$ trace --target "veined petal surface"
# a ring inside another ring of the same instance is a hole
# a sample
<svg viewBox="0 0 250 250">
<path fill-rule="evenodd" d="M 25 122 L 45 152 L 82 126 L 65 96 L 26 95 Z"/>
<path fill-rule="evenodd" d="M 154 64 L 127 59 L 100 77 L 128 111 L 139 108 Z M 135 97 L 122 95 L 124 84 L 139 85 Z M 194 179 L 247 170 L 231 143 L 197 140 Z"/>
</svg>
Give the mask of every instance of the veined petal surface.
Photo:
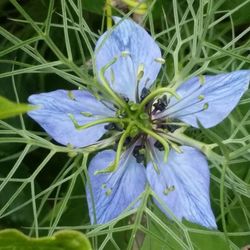
<svg viewBox="0 0 250 250">
<path fill-rule="evenodd" d="M 131 20 L 127 19 L 123 21 L 121 18 L 115 17 L 114 19 L 117 25 L 113 30 L 105 32 L 98 40 L 95 51 L 95 59 L 97 74 L 100 75 L 100 72 L 103 67 L 108 64 L 115 58 L 118 60 L 106 70 L 105 75 L 106 78 L 113 90 L 122 95 L 128 97 L 131 101 L 136 101 L 137 84 L 139 96 L 143 87 L 149 88 L 155 80 L 161 67 L 160 63 L 154 60 L 161 57 L 161 53 L 159 47 L 150 35 L 140 26 Z M 143 69 L 142 77 L 138 83 L 137 81 L 137 76 L 139 68 Z"/>
<path fill-rule="evenodd" d="M 250 70 L 240 70 L 229 73 L 221 74 L 213 76 L 209 76 L 195 77 L 182 84 L 177 90 L 177 92 L 182 99 L 178 100 L 171 98 L 168 108 L 162 113 L 156 114 L 156 119 L 165 116 L 179 119 L 195 127 L 198 127 L 197 118 L 205 128 L 213 127 L 219 123 L 229 115 L 229 114 L 235 107 L 246 90 L 248 89 L 250 77 Z"/>
<path fill-rule="evenodd" d="M 131 154 L 126 151 L 122 156 L 118 167 L 116 171 L 109 173 L 94 174 L 96 171 L 107 168 L 114 160 L 116 152 L 112 150 L 106 150 L 97 154 L 91 161 L 89 167 L 89 182 L 91 184 L 86 186 L 87 199 L 89 208 L 89 212 L 91 223 L 103 224 L 117 217 L 144 191 L 146 183 L 146 178 L 145 169 L 143 165 L 137 163 L 135 158 Z M 137 206 L 140 203 L 137 201 L 133 207 Z"/>
<path fill-rule="evenodd" d="M 81 125 L 83 125 L 101 118 L 110 117 L 114 117 L 114 111 L 112 111 L 96 99 L 93 95 L 86 91 L 80 90 L 67 91 L 65 90 L 57 90 L 51 92 L 31 95 L 28 100 L 32 104 L 41 106 L 39 109 L 29 112 L 28 115 L 34 119 L 51 137 L 59 143 L 65 145 L 69 144 L 75 147 L 82 147 L 90 145 L 94 143 L 105 133 L 104 124 L 97 125 L 86 129 L 80 130 L 76 129 L 68 114 L 72 114 L 77 122 Z"/>
<path fill-rule="evenodd" d="M 194 223 L 210 228 L 216 228 L 216 222 L 210 205 L 209 190 L 210 177 L 208 165 L 204 155 L 194 148 L 186 146 L 182 146 L 181 149 L 184 153 L 178 153 L 174 150 L 170 150 L 168 162 L 164 163 L 163 159 L 165 153 L 154 148 L 155 162 L 160 170 L 158 174 L 151 163 L 148 164 L 146 172 L 148 181 L 156 194 L 166 205 L 178 219 L 182 220 L 183 218 Z M 156 200 L 156 203 L 159 207 L 167 216 L 171 218 L 171 216 Z"/>
</svg>

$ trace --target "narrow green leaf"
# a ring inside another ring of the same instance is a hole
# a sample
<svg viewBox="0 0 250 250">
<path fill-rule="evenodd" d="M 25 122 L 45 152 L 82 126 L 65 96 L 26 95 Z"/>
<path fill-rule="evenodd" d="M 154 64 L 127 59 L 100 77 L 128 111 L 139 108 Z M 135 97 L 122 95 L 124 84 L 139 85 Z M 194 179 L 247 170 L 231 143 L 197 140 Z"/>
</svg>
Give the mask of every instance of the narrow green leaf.
<svg viewBox="0 0 250 250">
<path fill-rule="evenodd" d="M 30 105 L 21 103 L 16 103 L 9 100 L 4 97 L 0 96 L 0 119 L 3 119 L 12 117 L 20 114 L 25 113 L 31 110 L 35 109 L 35 106 Z"/>
<path fill-rule="evenodd" d="M 85 235 L 77 231 L 67 230 L 56 232 L 53 236 L 49 237 L 44 237 L 36 239 L 28 237 L 19 231 L 15 229 L 8 229 L 0 231 L 0 250 L 8 249 L 9 250 L 38 250 L 36 249 L 43 250 L 92 250 L 91 246 L 88 240 Z"/>
</svg>

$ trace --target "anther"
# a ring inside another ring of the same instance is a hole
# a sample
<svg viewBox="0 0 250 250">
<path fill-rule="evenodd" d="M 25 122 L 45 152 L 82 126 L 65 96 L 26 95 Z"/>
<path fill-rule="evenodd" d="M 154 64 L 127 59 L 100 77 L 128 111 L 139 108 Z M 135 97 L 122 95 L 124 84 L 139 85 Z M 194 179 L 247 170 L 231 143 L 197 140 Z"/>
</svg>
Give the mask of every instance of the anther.
<svg viewBox="0 0 250 250">
<path fill-rule="evenodd" d="M 129 135 L 128 138 L 127 136 L 124 142 L 124 146 L 128 146 L 130 143 L 132 139 Z"/>
<path fill-rule="evenodd" d="M 141 80 L 144 74 L 144 66 L 145 65 L 141 64 L 138 66 L 137 75 L 137 79 L 138 81 Z"/>
<path fill-rule="evenodd" d="M 155 58 L 154 61 L 158 63 L 163 64 L 165 63 L 165 60 L 162 58 Z"/>
<path fill-rule="evenodd" d="M 108 124 L 107 124 L 103 127 L 107 130 L 115 130 L 116 126 L 115 127 L 115 123 L 110 123 Z"/>
<path fill-rule="evenodd" d="M 200 95 L 199 94 L 198 99 L 202 101 L 203 99 L 204 101 L 205 96 L 204 95 Z"/>
<path fill-rule="evenodd" d="M 72 91 L 68 91 L 67 94 L 70 99 L 75 101 L 76 99 Z"/>
<path fill-rule="evenodd" d="M 175 186 L 173 184 L 172 186 L 168 186 L 164 189 L 163 193 L 165 194 L 163 195 L 168 195 L 169 193 L 174 191 L 175 190 Z"/>
<path fill-rule="evenodd" d="M 86 117 L 92 117 L 94 115 L 92 113 L 88 112 L 80 112 L 80 114 Z"/>
<path fill-rule="evenodd" d="M 105 196 L 110 196 L 112 192 L 113 191 L 109 188 L 108 188 L 105 193 L 107 195 Z"/>
<path fill-rule="evenodd" d="M 130 55 L 130 52 L 125 50 L 126 51 L 122 51 L 121 53 L 122 57 L 125 57 Z"/>
<path fill-rule="evenodd" d="M 207 110 L 209 106 L 208 103 L 205 103 L 203 106 L 203 110 Z"/>
<path fill-rule="evenodd" d="M 123 131 L 123 127 L 122 129 L 120 126 L 115 123 L 111 123 L 113 122 L 110 123 L 105 125 L 104 127 L 105 129 L 110 131 L 113 130 L 119 131 Z"/>
<path fill-rule="evenodd" d="M 150 90 L 145 87 L 144 87 L 141 92 L 140 98 L 141 102 L 143 100 L 150 94 Z"/>
<path fill-rule="evenodd" d="M 168 100 L 166 95 L 162 96 L 164 97 L 158 99 L 156 103 L 153 104 L 154 108 L 155 107 L 154 111 L 159 111 L 157 110 L 161 111 L 164 111 L 166 108 L 168 104 Z"/>
<path fill-rule="evenodd" d="M 178 125 L 168 124 L 159 124 L 158 123 L 157 128 L 164 129 L 166 129 L 170 132 L 172 133 L 180 127 Z"/>
<path fill-rule="evenodd" d="M 143 163 L 145 160 L 145 146 L 143 145 L 138 145 L 136 146 L 135 146 L 133 151 L 132 153 L 135 158 L 138 164 L 139 163 Z"/>
<path fill-rule="evenodd" d="M 129 135 L 128 138 L 127 136 L 124 142 L 123 146 L 127 148 L 128 147 L 129 147 L 130 142 L 131 144 L 132 139 Z M 120 139 L 119 139 L 115 140 L 115 142 L 113 148 L 116 152 L 117 151 L 118 145 Z"/>
<path fill-rule="evenodd" d="M 204 75 L 200 75 L 198 76 L 200 84 L 200 85 L 204 85 L 205 81 L 206 80 Z"/>
<path fill-rule="evenodd" d="M 122 96 L 122 98 L 127 104 L 129 102 L 129 98 L 125 96 Z"/>
<path fill-rule="evenodd" d="M 164 146 L 158 141 L 157 140 L 154 144 L 155 147 L 160 151 L 164 151 Z"/>
</svg>

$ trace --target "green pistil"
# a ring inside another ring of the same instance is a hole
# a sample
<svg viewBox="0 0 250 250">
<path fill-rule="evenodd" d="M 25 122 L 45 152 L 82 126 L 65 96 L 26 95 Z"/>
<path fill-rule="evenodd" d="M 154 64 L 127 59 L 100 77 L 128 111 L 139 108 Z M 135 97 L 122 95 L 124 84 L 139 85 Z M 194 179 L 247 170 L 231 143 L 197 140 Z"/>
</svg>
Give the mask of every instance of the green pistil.
<svg viewBox="0 0 250 250">
<path fill-rule="evenodd" d="M 156 90 L 152 92 L 147 96 L 145 97 L 143 101 L 139 104 L 138 113 L 142 111 L 146 105 L 148 103 L 154 99 L 156 97 L 162 94 L 164 94 L 168 93 L 173 96 L 174 96 L 178 99 L 180 99 L 180 98 L 176 92 L 171 89 L 164 87 L 162 88 L 156 89 Z"/>
<path fill-rule="evenodd" d="M 106 168 L 105 169 L 96 171 L 94 174 L 95 175 L 102 173 L 106 173 L 115 171 L 117 168 L 119 163 L 123 148 L 124 143 L 127 137 L 130 136 L 130 131 L 131 129 L 134 125 L 134 123 L 130 123 L 126 130 L 125 131 L 122 135 L 119 141 L 117 148 L 117 150 L 114 162 Z"/>
<path fill-rule="evenodd" d="M 144 126 L 139 123 L 136 123 L 136 124 L 140 130 L 152 137 L 158 141 L 163 145 L 165 153 L 164 154 L 164 162 L 167 162 L 169 151 L 169 146 L 168 142 L 159 135 L 157 134 L 153 131 L 144 127 Z"/>
<path fill-rule="evenodd" d="M 69 117 L 72 121 L 75 127 L 75 128 L 80 130 L 82 129 L 86 129 L 93 126 L 100 124 L 113 122 L 114 123 L 121 123 L 119 124 L 127 123 L 128 121 L 128 119 L 123 119 L 111 117 L 112 118 L 105 118 L 96 120 L 88 123 L 84 125 L 80 125 L 75 118 L 73 114 L 68 114 Z"/>
<path fill-rule="evenodd" d="M 114 100 L 117 104 L 118 106 L 122 107 L 126 107 L 126 105 L 125 101 L 116 94 L 110 86 L 104 74 L 110 66 L 111 66 L 117 61 L 117 57 L 115 57 L 112 61 L 104 66 L 100 71 L 100 80 L 106 90 Z"/>
</svg>

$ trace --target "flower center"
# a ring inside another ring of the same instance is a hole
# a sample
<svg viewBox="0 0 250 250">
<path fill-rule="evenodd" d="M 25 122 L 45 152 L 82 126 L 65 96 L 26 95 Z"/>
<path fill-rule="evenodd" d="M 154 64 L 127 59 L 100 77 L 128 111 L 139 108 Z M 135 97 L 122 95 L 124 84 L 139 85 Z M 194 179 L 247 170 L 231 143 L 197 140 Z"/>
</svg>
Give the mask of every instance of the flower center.
<svg viewBox="0 0 250 250">
<path fill-rule="evenodd" d="M 146 163 L 146 158 L 151 153 L 147 150 L 150 149 L 153 140 L 153 146 L 160 150 L 164 150 L 164 160 L 167 161 L 170 146 L 178 150 L 178 146 L 172 142 L 171 138 L 167 138 L 167 134 L 173 132 L 176 128 L 166 119 L 155 119 L 155 114 L 164 111 L 167 107 L 169 103 L 167 95 L 168 94 L 178 97 L 175 92 L 167 88 L 163 88 L 157 89 L 152 92 L 145 88 L 143 88 L 140 95 L 139 103 L 134 102 L 120 96 L 113 92 L 117 100 L 115 107 L 117 108 L 115 117 L 108 117 L 94 120 L 84 125 L 79 125 L 72 114 L 68 114 L 77 129 L 83 129 L 100 124 L 107 123 L 103 126 L 107 131 L 110 143 L 113 137 L 114 147 L 116 151 L 116 156 L 114 162 L 105 169 L 98 171 L 98 173 L 102 173 L 114 171 L 117 167 L 119 163 L 121 155 L 125 150 L 132 149 L 132 153 L 133 155 L 139 163 Z"/>
</svg>

